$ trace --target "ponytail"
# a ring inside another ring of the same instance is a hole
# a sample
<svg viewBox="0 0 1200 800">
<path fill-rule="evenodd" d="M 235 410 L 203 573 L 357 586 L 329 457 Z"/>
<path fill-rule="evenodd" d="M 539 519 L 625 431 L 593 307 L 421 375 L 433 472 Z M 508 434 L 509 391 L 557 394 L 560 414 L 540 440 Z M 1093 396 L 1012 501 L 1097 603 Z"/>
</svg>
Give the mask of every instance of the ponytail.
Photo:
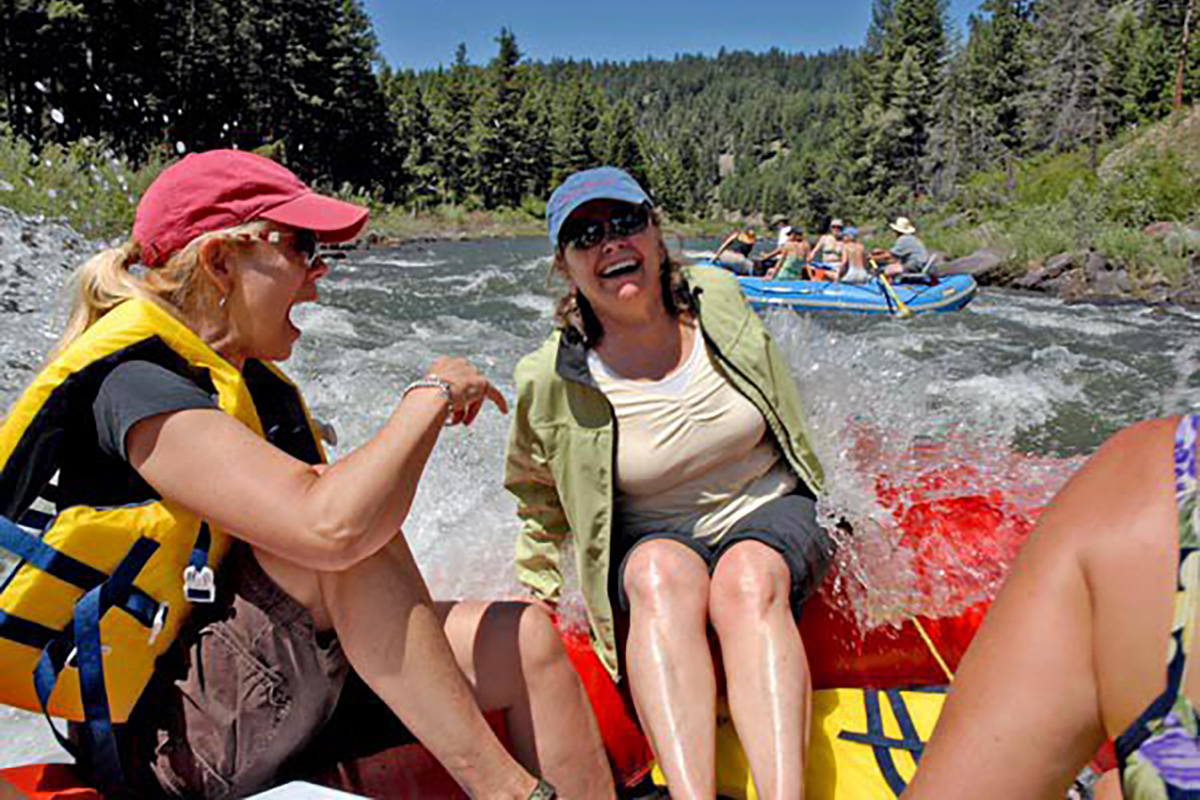
<svg viewBox="0 0 1200 800">
<path fill-rule="evenodd" d="M 154 300 L 141 280 L 129 270 L 138 261 L 140 250 L 136 242 L 130 241 L 122 245 L 102 251 L 91 258 L 76 270 L 70 282 L 70 308 L 67 326 L 54 351 L 54 355 L 61 353 L 93 324 L 113 308 L 128 299 L 139 298 Z"/>
<path fill-rule="evenodd" d="M 222 313 L 219 309 L 220 295 L 215 286 L 204 278 L 200 266 L 200 245 L 209 238 L 227 239 L 238 234 L 260 232 L 266 224 L 256 221 L 227 229 L 201 234 L 159 267 L 130 270 L 140 261 L 140 247 L 133 241 L 98 253 L 78 268 L 71 281 L 69 319 L 65 330 L 50 358 L 59 355 L 91 326 L 108 312 L 126 300 L 140 299 L 152 302 L 190 326 Z"/>
</svg>

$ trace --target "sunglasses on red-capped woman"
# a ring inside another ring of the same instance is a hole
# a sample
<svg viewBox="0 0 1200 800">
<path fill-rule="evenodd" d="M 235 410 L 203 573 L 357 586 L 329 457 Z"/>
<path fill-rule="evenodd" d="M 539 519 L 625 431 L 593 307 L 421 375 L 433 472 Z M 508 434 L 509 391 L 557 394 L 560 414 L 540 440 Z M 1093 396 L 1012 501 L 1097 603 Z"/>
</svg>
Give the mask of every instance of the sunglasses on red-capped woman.
<svg viewBox="0 0 1200 800">
<path fill-rule="evenodd" d="M 289 242 L 292 250 L 303 258 L 306 270 L 312 271 L 322 264 L 322 255 L 319 249 L 319 239 L 315 231 L 303 229 L 289 231 L 271 230 L 266 230 L 255 233 L 247 233 L 239 234 L 239 238 L 260 240 L 276 245 Z"/>
</svg>

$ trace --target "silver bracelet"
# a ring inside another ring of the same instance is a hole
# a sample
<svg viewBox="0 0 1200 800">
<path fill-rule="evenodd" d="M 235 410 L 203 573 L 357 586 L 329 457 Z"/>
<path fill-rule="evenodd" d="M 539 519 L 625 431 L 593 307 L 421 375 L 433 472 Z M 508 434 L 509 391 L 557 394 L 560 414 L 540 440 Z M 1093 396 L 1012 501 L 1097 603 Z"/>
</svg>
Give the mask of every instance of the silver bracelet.
<svg viewBox="0 0 1200 800">
<path fill-rule="evenodd" d="M 425 388 L 434 388 L 438 389 L 443 398 L 452 403 L 451 385 L 449 382 L 435 375 L 429 375 L 412 382 L 405 388 L 402 394 L 402 400 L 406 397 L 408 393 L 416 389 Z"/>
</svg>

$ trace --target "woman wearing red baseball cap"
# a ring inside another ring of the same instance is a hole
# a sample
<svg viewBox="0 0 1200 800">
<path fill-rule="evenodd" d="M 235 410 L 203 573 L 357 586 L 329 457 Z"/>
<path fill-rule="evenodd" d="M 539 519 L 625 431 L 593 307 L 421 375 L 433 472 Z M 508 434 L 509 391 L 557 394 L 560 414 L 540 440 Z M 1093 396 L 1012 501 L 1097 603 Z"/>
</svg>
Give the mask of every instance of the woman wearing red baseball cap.
<svg viewBox="0 0 1200 800">
<path fill-rule="evenodd" d="M 368 210 L 315 193 L 285 168 L 265 158 L 228 149 L 192 155 L 164 171 L 139 202 L 131 242 L 93 257 L 75 275 L 71 320 L 51 362 L 17 403 L 0 431 L 0 545 L 24 559 L 18 577 L 1 587 L 0 639 L 28 663 L 9 666 L 0 640 L 0 703 L 35 705 L 82 724 L 73 729 L 78 757 L 108 789 L 121 783 L 139 793 L 223 797 L 248 795 L 299 769 L 337 758 L 326 746 L 344 744 L 346 730 L 371 742 L 370 707 L 385 724 L 397 716 L 474 797 L 552 797 L 554 789 L 532 775 L 540 771 L 571 797 L 612 797 L 613 786 L 595 720 L 548 616 L 537 607 L 516 603 L 433 603 L 401 531 L 427 459 L 444 424 L 471 424 L 487 400 L 507 411 L 502 395 L 464 359 L 442 358 L 403 391 L 396 412 L 373 440 L 326 466 L 317 430 L 294 386 L 270 363 L 287 359 L 300 332 L 289 318 L 294 305 L 317 300 L 316 281 L 328 272 L 317 243 L 350 240 L 363 229 Z M 504 710 L 517 759 L 504 750 L 479 707 Z M 339 705 L 355 716 L 334 736 Z M 39 497 L 52 499 L 56 513 L 38 515 Z"/>
</svg>

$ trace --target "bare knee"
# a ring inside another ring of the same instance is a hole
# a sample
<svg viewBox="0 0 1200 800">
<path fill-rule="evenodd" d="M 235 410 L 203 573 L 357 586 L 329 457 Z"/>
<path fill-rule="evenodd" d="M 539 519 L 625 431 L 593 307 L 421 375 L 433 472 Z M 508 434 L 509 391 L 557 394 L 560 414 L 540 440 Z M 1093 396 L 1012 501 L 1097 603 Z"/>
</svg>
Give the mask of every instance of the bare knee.
<svg viewBox="0 0 1200 800">
<path fill-rule="evenodd" d="M 790 598 L 790 573 L 780 553 L 758 542 L 743 542 L 732 547 L 719 561 L 711 582 L 709 604 L 709 615 L 718 633 L 733 626 L 742 625 L 747 621 L 761 619 L 774 610 L 787 609 Z"/>
<path fill-rule="evenodd" d="M 566 652 L 559 633 L 549 613 L 538 605 L 526 605 L 520 612 L 518 632 L 519 650 L 521 654 L 522 669 L 528 682 L 531 676 L 559 667 L 566 663 Z"/>
<path fill-rule="evenodd" d="M 632 609 L 639 613 L 660 616 L 676 613 L 704 613 L 708 596 L 708 573 L 702 559 L 685 546 L 674 542 L 654 541 L 638 547 L 629 558 L 624 572 L 624 585 Z"/>
</svg>

